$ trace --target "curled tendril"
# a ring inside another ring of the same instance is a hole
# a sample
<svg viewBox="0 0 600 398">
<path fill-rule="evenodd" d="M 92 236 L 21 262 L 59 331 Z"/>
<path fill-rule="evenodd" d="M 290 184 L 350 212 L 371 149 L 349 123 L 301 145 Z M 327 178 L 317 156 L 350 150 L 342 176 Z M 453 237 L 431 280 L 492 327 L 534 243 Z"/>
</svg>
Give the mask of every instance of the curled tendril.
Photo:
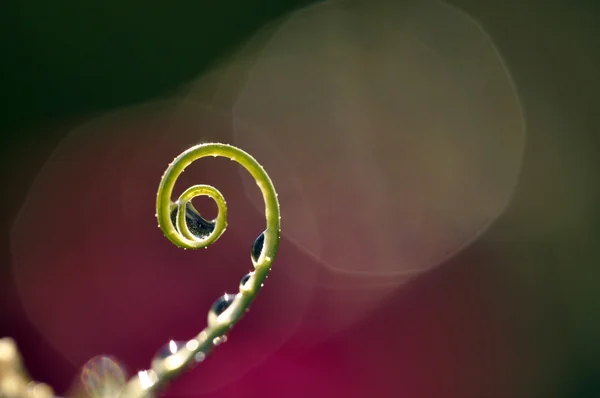
<svg viewBox="0 0 600 398">
<path fill-rule="evenodd" d="M 141 371 L 127 382 L 120 392 L 119 398 L 132 398 L 152 396 L 167 382 L 196 362 L 200 362 L 218 345 L 226 339 L 226 334 L 243 315 L 256 296 L 268 274 L 277 251 L 280 237 L 280 211 L 277 195 L 271 180 L 263 168 L 252 156 L 240 149 L 230 145 L 215 143 L 207 143 L 192 147 L 175 158 L 166 171 L 160 183 L 157 195 L 156 214 L 159 226 L 165 235 L 174 245 L 186 249 L 195 249 L 206 248 L 217 240 L 227 228 L 227 206 L 224 198 L 218 190 L 208 185 L 195 185 L 185 190 L 174 203 L 171 197 L 176 180 L 186 167 L 196 160 L 208 156 L 222 156 L 237 162 L 245 168 L 255 180 L 261 191 L 265 202 L 266 230 L 259 235 L 252 248 L 251 259 L 255 270 L 242 278 L 239 292 L 234 295 L 227 294 L 218 299 L 209 311 L 207 327 L 193 339 L 183 342 L 171 341 L 157 353 L 149 370 Z M 191 200 L 198 196 L 208 196 L 216 202 L 218 209 L 218 214 L 215 220 L 209 221 L 204 219 L 192 205 Z"/>
</svg>

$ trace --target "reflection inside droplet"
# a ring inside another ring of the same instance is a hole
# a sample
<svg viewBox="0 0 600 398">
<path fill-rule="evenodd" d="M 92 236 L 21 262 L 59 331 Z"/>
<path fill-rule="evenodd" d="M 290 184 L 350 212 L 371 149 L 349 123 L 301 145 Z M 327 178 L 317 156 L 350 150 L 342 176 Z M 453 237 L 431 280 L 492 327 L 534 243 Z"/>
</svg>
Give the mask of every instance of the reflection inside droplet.
<svg viewBox="0 0 600 398">
<path fill-rule="evenodd" d="M 209 325 L 214 325 L 218 320 L 219 316 L 223 314 L 230 306 L 234 301 L 236 296 L 229 294 L 225 294 L 220 297 L 215 301 L 210 310 L 208 316 L 208 321 Z"/>
<path fill-rule="evenodd" d="M 252 247 L 251 256 L 255 263 L 258 259 L 261 255 L 264 244 L 264 232 L 262 232 L 255 241 Z"/>
<path fill-rule="evenodd" d="M 233 302 L 235 298 L 235 296 L 230 294 L 226 294 L 217 299 L 211 308 L 211 312 L 217 316 L 221 315 L 222 313 L 226 311 Z"/>
<path fill-rule="evenodd" d="M 201 216 L 195 208 L 188 202 L 186 205 L 186 223 L 191 233 L 199 238 L 203 238 L 209 236 L 213 231 L 215 227 L 215 223 L 207 220 Z M 174 207 L 171 213 L 171 221 L 177 229 L 177 221 L 178 207 Z"/>
<path fill-rule="evenodd" d="M 245 285 L 252 276 L 253 274 L 253 272 L 247 274 L 241 279 L 240 284 L 240 288 L 244 287 Z"/>
<path fill-rule="evenodd" d="M 165 359 L 177 353 L 181 349 L 186 346 L 185 342 L 171 340 L 171 341 L 159 349 L 155 356 L 155 359 Z"/>
</svg>

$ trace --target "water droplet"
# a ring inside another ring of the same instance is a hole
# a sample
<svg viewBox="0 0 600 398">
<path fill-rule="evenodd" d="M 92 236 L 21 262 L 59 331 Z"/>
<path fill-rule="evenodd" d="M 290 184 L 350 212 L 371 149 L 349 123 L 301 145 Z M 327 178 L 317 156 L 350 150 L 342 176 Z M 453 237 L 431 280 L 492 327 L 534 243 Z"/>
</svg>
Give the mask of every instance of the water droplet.
<svg viewBox="0 0 600 398">
<path fill-rule="evenodd" d="M 258 259 L 259 258 L 263 248 L 264 242 L 264 232 L 262 232 L 255 241 L 252 247 L 251 256 L 255 263 Z"/>
<path fill-rule="evenodd" d="M 165 359 L 175 354 L 187 344 L 185 342 L 175 341 L 172 340 L 159 349 L 154 358 L 157 359 Z"/>
<path fill-rule="evenodd" d="M 224 313 L 231 304 L 235 299 L 235 295 L 226 293 L 217 299 L 212 306 L 208 315 L 208 320 L 209 324 L 214 324 L 222 313 Z"/>
<path fill-rule="evenodd" d="M 186 223 L 191 233 L 199 238 L 203 238 L 208 236 L 214 231 L 215 227 L 215 223 L 205 219 L 193 208 L 189 202 L 186 205 Z M 177 216 L 179 207 L 175 207 L 172 211 L 170 217 L 173 225 L 177 230 Z"/>
<path fill-rule="evenodd" d="M 144 371 L 139 371 L 138 374 L 138 378 L 140 382 L 141 387 L 144 389 L 148 389 L 152 387 L 158 380 L 158 378 L 155 372 L 151 370 L 146 370 Z"/>
<path fill-rule="evenodd" d="M 213 339 L 213 343 L 216 347 L 217 346 L 227 341 L 227 337 L 225 336 L 221 336 L 220 337 L 216 337 Z"/>
<path fill-rule="evenodd" d="M 199 346 L 199 342 L 195 339 L 194 339 L 187 341 L 186 346 L 187 350 L 191 351 L 195 351 Z"/>
<path fill-rule="evenodd" d="M 200 351 L 201 352 L 196 353 L 194 357 L 194 360 L 198 363 L 203 362 L 206 357 L 206 354 L 204 352 Z"/>
<path fill-rule="evenodd" d="M 252 276 L 255 273 L 251 272 L 250 272 L 243 277 L 240 282 L 240 289 L 245 286 L 245 285 Z"/>
</svg>

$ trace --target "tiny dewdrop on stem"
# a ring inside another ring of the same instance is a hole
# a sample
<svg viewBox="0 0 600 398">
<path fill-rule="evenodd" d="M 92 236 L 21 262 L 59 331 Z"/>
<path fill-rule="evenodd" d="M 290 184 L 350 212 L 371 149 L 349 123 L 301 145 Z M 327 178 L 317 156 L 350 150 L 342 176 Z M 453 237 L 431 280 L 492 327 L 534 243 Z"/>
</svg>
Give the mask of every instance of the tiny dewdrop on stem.
<svg viewBox="0 0 600 398">
<path fill-rule="evenodd" d="M 185 190 L 174 202 L 171 198 L 177 177 L 193 162 L 204 157 L 224 157 L 237 162 L 247 170 L 254 179 L 261 191 L 265 205 L 266 228 L 257 238 L 252 246 L 250 255 L 254 270 L 241 278 L 238 294 L 225 294 L 217 299 L 208 312 L 207 327 L 194 338 L 188 341 L 170 341 L 158 351 L 152 361 L 151 369 L 139 372 L 125 384 L 119 394 L 119 398 L 132 398 L 153 397 L 168 382 L 196 363 L 202 362 L 213 349 L 227 340 L 226 335 L 248 310 L 267 277 L 278 249 L 280 234 L 280 211 L 277 194 L 270 178 L 262 167 L 254 158 L 244 151 L 231 145 L 215 143 L 205 143 L 193 147 L 185 151 L 173 160 L 162 177 L 157 194 L 156 213 L 159 227 L 167 239 L 177 246 L 184 249 L 197 249 L 206 248 L 220 238 L 227 226 L 227 206 L 223 195 L 215 188 L 209 185 L 195 185 Z M 216 219 L 207 221 L 193 206 L 191 200 L 198 196 L 208 196 L 215 201 L 218 211 Z"/>
</svg>

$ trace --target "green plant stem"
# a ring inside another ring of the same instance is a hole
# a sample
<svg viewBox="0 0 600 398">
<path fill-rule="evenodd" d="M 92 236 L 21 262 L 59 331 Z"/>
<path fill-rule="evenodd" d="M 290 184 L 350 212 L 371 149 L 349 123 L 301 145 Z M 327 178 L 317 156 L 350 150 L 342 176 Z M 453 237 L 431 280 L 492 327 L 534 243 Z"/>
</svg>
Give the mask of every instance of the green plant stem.
<svg viewBox="0 0 600 398">
<path fill-rule="evenodd" d="M 280 238 L 280 210 L 276 191 L 271 180 L 263 168 L 252 156 L 240 149 L 230 145 L 215 143 L 208 143 L 195 146 L 185 151 L 173 160 L 162 177 L 157 194 L 156 213 L 158 224 L 167 239 L 180 248 L 189 249 L 206 248 L 213 243 L 225 232 L 227 225 L 227 208 L 225 200 L 218 190 L 208 185 L 196 185 L 186 189 L 174 203 L 171 198 L 177 178 L 192 162 L 201 158 L 221 156 L 237 162 L 247 170 L 256 182 L 262 193 L 265 204 L 266 228 L 264 232 L 264 242 L 261 253 L 256 260 L 251 258 L 254 267 L 254 271 L 235 296 L 233 301 L 222 314 L 209 313 L 208 326 L 175 353 L 165 358 L 154 357 L 151 369 L 139 372 L 127 382 L 119 394 L 119 398 L 132 398 L 152 396 L 167 382 L 178 376 L 181 372 L 210 354 L 216 345 L 226 339 L 226 334 L 243 315 L 247 310 L 265 281 L 277 252 Z M 218 214 L 214 222 L 214 229 L 207 236 L 196 236 L 189 230 L 186 220 L 186 206 L 191 206 L 190 200 L 201 195 L 209 196 L 217 203 Z M 175 226 L 171 220 L 171 213 L 177 207 L 177 214 Z"/>
</svg>

